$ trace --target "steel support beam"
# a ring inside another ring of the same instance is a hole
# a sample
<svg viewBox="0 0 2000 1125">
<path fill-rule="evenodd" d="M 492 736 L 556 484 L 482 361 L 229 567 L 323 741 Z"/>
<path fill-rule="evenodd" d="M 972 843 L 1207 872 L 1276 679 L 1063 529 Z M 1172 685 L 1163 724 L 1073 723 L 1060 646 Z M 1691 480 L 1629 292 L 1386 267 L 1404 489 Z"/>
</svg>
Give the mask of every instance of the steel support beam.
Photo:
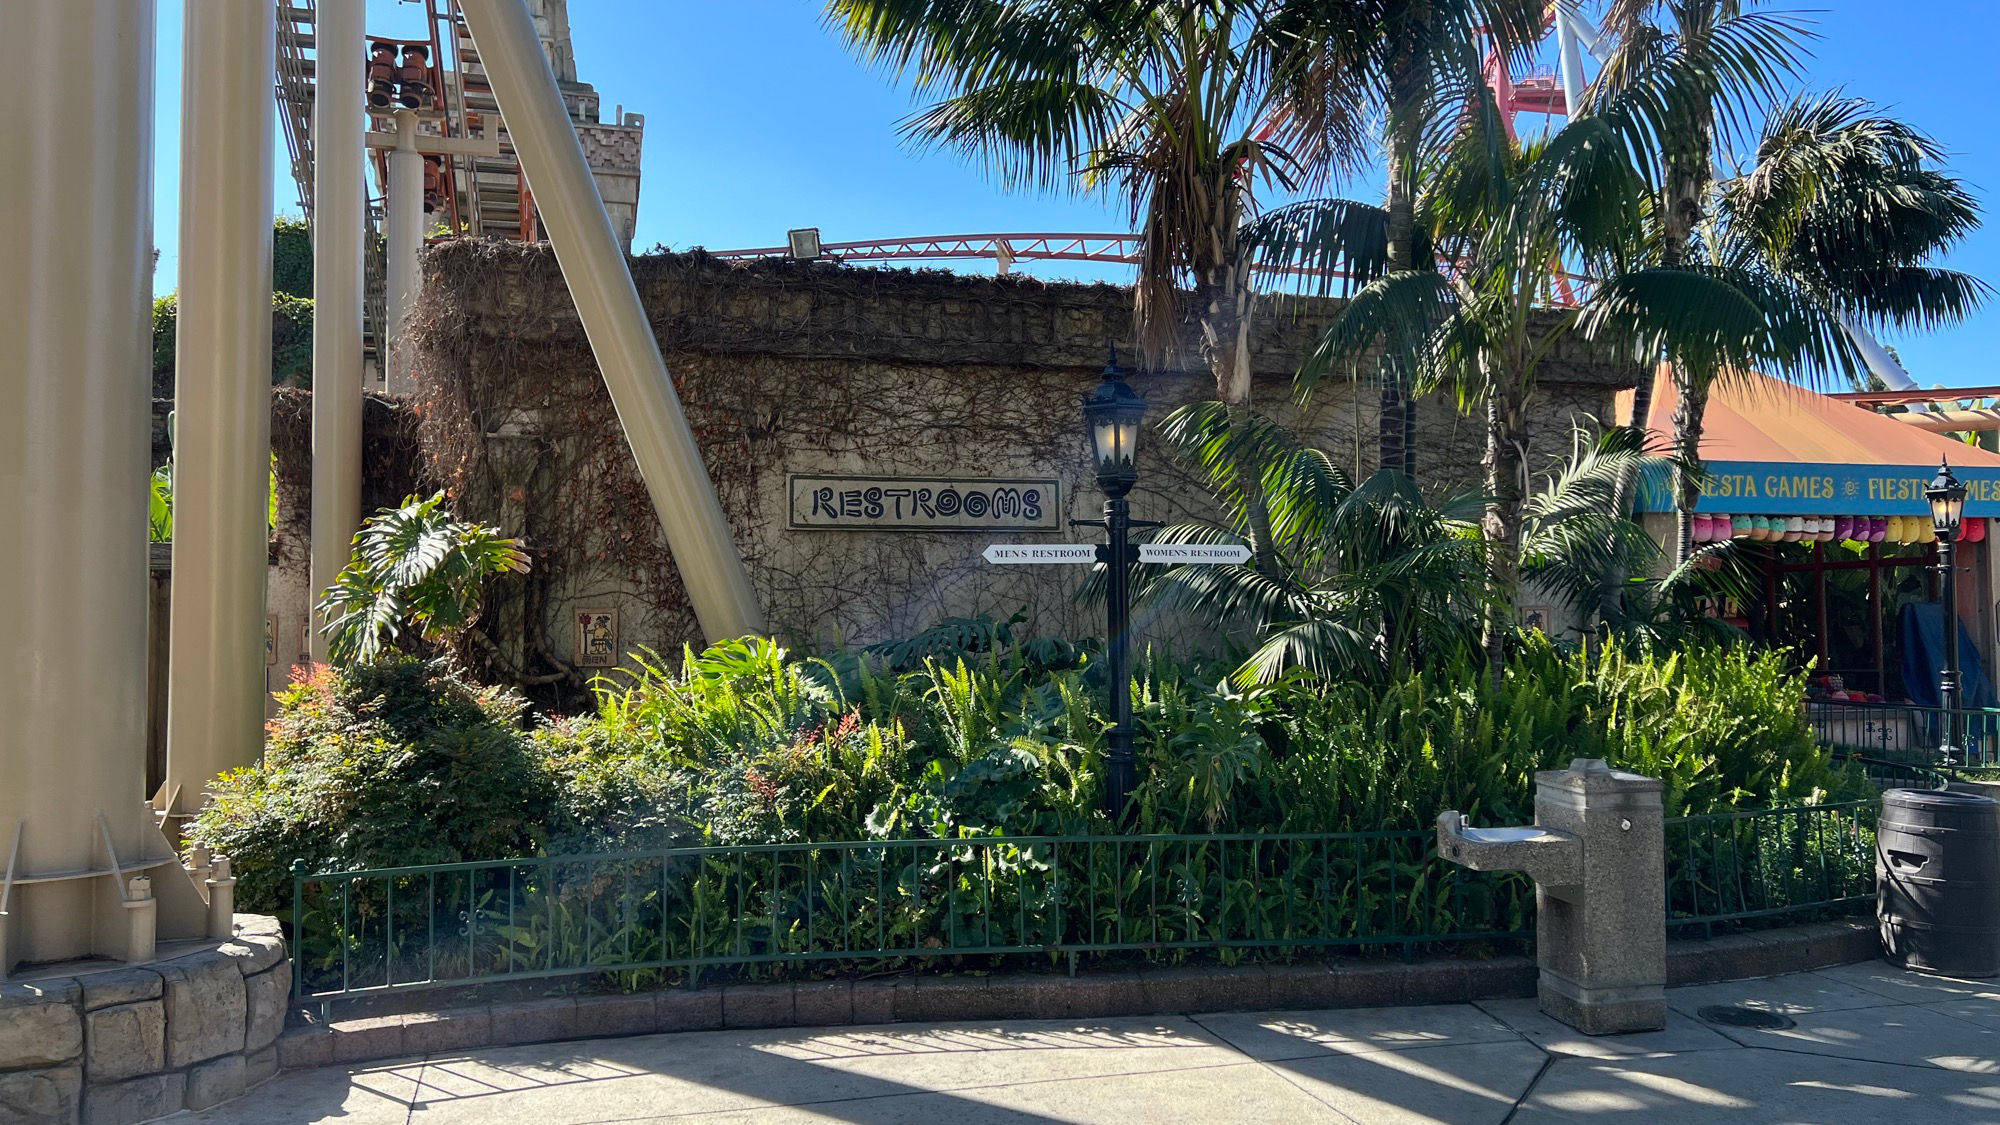
<svg viewBox="0 0 2000 1125">
<path fill-rule="evenodd" d="M 7 636 L 0 646 L 0 978 L 20 961 L 57 961 L 89 955 L 135 960 L 150 956 L 155 917 L 164 938 L 199 935 L 201 900 L 155 827 L 142 793 L 146 739 L 147 566 L 145 477 L 148 470 L 155 6 L 151 0 L 8 0 L 0 42 L 0 99 L 9 120 L 0 137 L 0 399 L 0 614 Z M 153 893 L 129 881 L 150 866 L 157 879 L 158 911 L 126 909 L 128 895 Z"/>
<path fill-rule="evenodd" d="M 363 246 L 365 229 L 364 64 L 364 0 L 319 0 L 316 22 L 316 84 L 312 126 L 314 165 L 312 232 L 314 277 L 310 601 L 316 602 L 349 560 L 351 539 L 360 525 L 363 397 Z M 327 644 L 309 604 L 312 623 L 310 649 L 313 661 L 326 661 Z"/>
<path fill-rule="evenodd" d="M 396 111 L 396 145 L 388 154 L 387 215 L 387 318 L 389 322 L 386 372 L 388 392 L 407 395 L 416 389 L 410 374 L 405 335 L 420 283 L 418 261 L 424 238 L 423 182 L 424 162 L 418 143 L 415 112 L 405 109 Z"/>
<path fill-rule="evenodd" d="M 170 818 L 188 818 L 200 809 L 207 784 L 221 771 L 255 762 L 262 750 L 265 703 L 265 622 L 267 577 L 274 123 L 275 9 L 269 0 L 185 0 L 184 41 L 190 48 L 183 82 L 179 304 L 176 357 L 175 515 L 167 726 L 167 780 L 158 801 Z"/>
<path fill-rule="evenodd" d="M 461 6 L 560 265 L 702 629 L 710 640 L 763 630 L 763 620 L 756 595 L 662 359 L 618 241 L 523 0 L 462 0 Z"/>
</svg>

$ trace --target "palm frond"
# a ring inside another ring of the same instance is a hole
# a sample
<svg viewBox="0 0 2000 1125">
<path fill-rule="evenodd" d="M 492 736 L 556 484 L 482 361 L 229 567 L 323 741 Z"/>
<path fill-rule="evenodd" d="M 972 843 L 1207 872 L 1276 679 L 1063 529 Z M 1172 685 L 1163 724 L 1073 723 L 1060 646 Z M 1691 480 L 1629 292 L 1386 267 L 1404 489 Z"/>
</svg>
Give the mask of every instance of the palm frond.
<svg viewBox="0 0 2000 1125">
<path fill-rule="evenodd" d="M 1809 383 L 1823 381 L 1832 373 L 1844 375 L 1863 369 L 1863 361 L 1836 314 L 1786 278 L 1759 268 L 1693 265 L 1681 267 L 1647 267 L 1604 279 L 1581 309 L 1580 325 L 1586 339 L 1630 344 L 1634 360 L 1648 364 L 1662 357 L 1690 370 L 1697 379 L 1724 377 L 1727 372 L 1759 371 Z"/>
<path fill-rule="evenodd" d="M 1753 168 L 1722 185 L 1717 204 L 1730 238 L 1847 315 L 1869 323 L 1932 327 L 1961 321 L 1992 293 L 1979 279 L 1927 264 L 1978 228 L 1980 207 L 1963 185 L 1936 167 L 1944 156 L 1936 144 L 1909 125 L 1877 112 L 1871 104 L 1836 92 L 1797 97 L 1773 115 L 1762 136 Z"/>
<path fill-rule="evenodd" d="M 1448 278 L 1429 270 L 1412 270 L 1382 276 L 1362 287 L 1348 300 L 1312 343 L 1296 376 L 1295 385 L 1301 396 L 1309 395 L 1320 380 L 1337 371 L 1352 370 L 1377 346 L 1393 361 L 1382 365 L 1381 370 L 1415 384 L 1436 365 L 1436 333 L 1457 308 L 1457 296 Z"/>
<path fill-rule="evenodd" d="M 1633 163 L 1658 187 L 1668 161 L 1697 162 L 1705 168 L 1718 135 L 1726 143 L 1748 135 L 1760 111 L 1778 102 L 1797 77 L 1813 32 L 1799 17 L 1787 13 L 1743 12 L 1734 4 L 1695 0 L 1669 9 L 1675 20 L 1666 26 L 1636 14 L 1621 23 L 1619 45 L 1584 97 L 1584 113 L 1604 118 L 1627 147 Z"/>
<path fill-rule="evenodd" d="M 1271 633 L 1231 675 L 1232 682 L 1240 689 L 1273 682 L 1292 669 L 1302 669 L 1318 678 L 1333 679 L 1352 676 L 1356 669 L 1373 660 L 1374 640 L 1352 625 L 1336 620 L 1309 620 L 1294 623 Z"/>
<path fill-rule="evenodd" d="M 1237 237 L 1240 248 L 1249 256 L 1265 285 L 1281 285 L 1298 276 L 1309 277 L 1308 290 L 1323 295 L 1349 293 L 1356 287 L 1380 277 L 1388 271 L 1388 213 L 1382 206 L 1343 199 L 1319 199 L 1302 201 L 1262 213 L 1245 225 Z M 1420 260 L 1429 261 L 1434 254 L 1427 236 L 1420 235 Z"/>
<path fill-rule="evenodd" d="M 921 143 L 954 150 L 970 160 L 985 163 L 1003 184 L 1031 185 L 1050 190 L 1080 190 L 1084 185 L 1081 174 L 1104 161 L 1103 147 L 1120 119 L 1122 107 L 1113 93 L 1091 85 L 1030 78 L 1004 81 L 976 87 L 941 101 L 903 122 L 903 134 Z"/>
</svg>

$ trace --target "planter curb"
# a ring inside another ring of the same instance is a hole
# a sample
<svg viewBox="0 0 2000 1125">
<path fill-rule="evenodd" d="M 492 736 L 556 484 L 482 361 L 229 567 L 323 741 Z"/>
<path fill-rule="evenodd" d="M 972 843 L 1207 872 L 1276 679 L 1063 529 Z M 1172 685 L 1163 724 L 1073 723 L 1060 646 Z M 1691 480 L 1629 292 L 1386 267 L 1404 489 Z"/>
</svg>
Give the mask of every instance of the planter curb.
<svg viewBox="0 0 2000 1125">
<path fill-rule="evenodd" d="M 1058 1020 L 1175 1014 L 1201 1011 L 1346 1008 L 1455 1003 L 1534 996 L 1537 970 L 1531 956 L 1505 956 L 1488 960 L 1342 961 L 1273 966 L 1183 967 L 1088 973 L 1074 977 L 1044 974 L 924 975 L 886 979 L 743 984 L 696 990 L 676 989 L 647 994 L 495 1002 L 474 1011 L 450 1009 L 319 1022 L 299 1010 L 276 1046 L 284 1068 L 381 1061 L 429 1049 L 462 1051 L 497 1046 L 696 1030 L 858 1026 L 897 1022 L 978 1022 L 1017 1019 Z M 1729 981 L 1866 961 L 1880 954 L 1873 920 L 1843 920 L 1747 934 L 1668 942 L 1669 986 Z"/>
</svg>

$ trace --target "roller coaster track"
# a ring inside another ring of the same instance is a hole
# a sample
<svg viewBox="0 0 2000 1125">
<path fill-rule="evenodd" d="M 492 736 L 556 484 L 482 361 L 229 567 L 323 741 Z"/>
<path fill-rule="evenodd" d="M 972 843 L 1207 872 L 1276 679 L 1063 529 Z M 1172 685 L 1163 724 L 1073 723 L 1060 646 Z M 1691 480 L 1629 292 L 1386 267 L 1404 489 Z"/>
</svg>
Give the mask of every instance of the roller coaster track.
<svg viewBox="0 0 2000 1125">
<path fill-rule="evenodd" d="M 843 263 L 882 262 L 943 262 L 973 260 L 992 260 L 1003 276 L 1018 262 L 1069 261 L 1137 266 L 1141 242 L 1137 235 L 1121 234 L 1031 232 L 970 234 L 880 239 L 820 244 L 819 259 Z M 1505 58 L 1489 47 L 1484 64 L 1485 75 L 1498 100 L 1511 136 L 1519 114 L 1563 115 L 1568 111 L 1562 77 L 1556 68 L 1539 68 L 1523 77 L 1513 77 Z M 1577 23 L 1574 16 L 1559 19 L 1556 5 L 1550 4 L 1543 30 L 1556 36 L 1559 52 L 1576 53 L 1578 35 L 1594 42 L 1596 30 Z M 1586 291 L 1586 279 L 1552 264 L 1548 298 L 1553 305 L 1574 307 Z M 710 252 L 717 258 L 736 261 L 794 256 L 789 245 Z M 1282 288 L 1298 288 L 1309 282 L 1333 280 L 1306 269 L 1277 270 L 1268 280 Z"/>
</svg>

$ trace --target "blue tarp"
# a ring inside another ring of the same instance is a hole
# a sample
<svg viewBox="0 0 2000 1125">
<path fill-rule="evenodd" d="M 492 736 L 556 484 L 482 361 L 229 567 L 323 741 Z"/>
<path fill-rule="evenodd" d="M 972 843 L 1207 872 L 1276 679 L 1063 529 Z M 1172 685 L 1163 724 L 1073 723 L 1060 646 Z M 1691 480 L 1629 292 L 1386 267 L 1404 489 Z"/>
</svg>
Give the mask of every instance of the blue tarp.
<svg viewBox="0 0 2000 1125">
<path fill-rule="evenodd" d="M 1905 693 L 1918 706 L 1935 707 L 1940 705 L 1937 680 L 1944 663 L 1944 640 L 1941 606 L 1937 603 L 1906 603 L 1901 610 L 1899 627 L 1902 643 L 1900 671 Z M 1962 705 L 1969 708 L 1996 706 L 1996 693 L 1983 665 L 1978 649 L 1963 623 L 1959 622 L 1959 653 Z"/>
</svg>

